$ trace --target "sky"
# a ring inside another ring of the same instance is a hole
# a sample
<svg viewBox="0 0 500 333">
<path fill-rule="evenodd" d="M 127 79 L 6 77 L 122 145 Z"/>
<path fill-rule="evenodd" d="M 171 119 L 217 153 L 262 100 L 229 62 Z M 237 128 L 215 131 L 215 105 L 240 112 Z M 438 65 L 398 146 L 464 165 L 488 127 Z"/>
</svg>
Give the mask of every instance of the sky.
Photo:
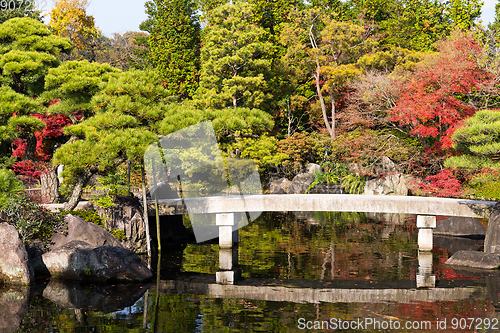
<svg viewBox="0 0 500 333">
<path fill-rule="evenodd" d="M 122 34 L 128 31 L 139 31 L 139 27 L 140 23 L 147 19 L 144 5 L 146 0 L 89 0 L 90 4 L 87 10 L 87 14 L 94 16 L 96 24 L 105 36 L 111 37 L 114 32 Z M 494 20 L 496 0 L 484 0 L 481 19 L 484 25 L 486 25 Z M 52 0 L 34 0 L 36 6 L 45 12 L 49 12 L 53 5 Z"/>
</svg>

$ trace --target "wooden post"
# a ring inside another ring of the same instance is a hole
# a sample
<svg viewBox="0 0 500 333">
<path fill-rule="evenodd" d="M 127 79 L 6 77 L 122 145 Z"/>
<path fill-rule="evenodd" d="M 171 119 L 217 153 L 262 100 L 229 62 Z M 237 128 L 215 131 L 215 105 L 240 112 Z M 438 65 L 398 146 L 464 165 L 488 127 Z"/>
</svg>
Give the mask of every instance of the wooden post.
<svg viewBox="0 0 500 333">
<path fill-rule="evenodd" d="M 156 219 L 157 236 L 158 244 L 158 252 L 161 253 L 161 238 L 160 229 L 159 212 L 157 196 L 156 190 L 155 192 L 155 201 Z"/>
<path fill-rule="evenodd" d="M 144 215 L 143 219 L 144 219 L 146 235 L 147 247 L 149 261 L 150 263 L 151 257 L 151 252 L 150 235 L 149 226 L 148 211 L 146 194 L 145 177 L 144 170 L 144 166 L 143 164 L 141 168 L 142 178 L 142 183 L 143 201 Z"/>
<path fill-rule="evenodd" d="M 130 187 L 131 168 L 131 160 L 127 160 L 128 174 L 128 183 L 127 181 L 128 189 L 128 194 L 127 194 L 130 198 L 131 194 Z"/>
</svg>

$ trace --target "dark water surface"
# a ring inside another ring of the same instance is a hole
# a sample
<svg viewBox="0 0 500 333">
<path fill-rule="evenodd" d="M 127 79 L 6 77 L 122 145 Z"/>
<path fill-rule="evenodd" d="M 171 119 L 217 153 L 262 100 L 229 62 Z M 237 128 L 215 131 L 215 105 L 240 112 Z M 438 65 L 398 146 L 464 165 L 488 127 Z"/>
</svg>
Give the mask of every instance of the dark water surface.
<svg viewBox="0 0 500 333">
<path fill-rule="evenodd" d="M 342 328 L 347 332 L 370 331 L 457 332 L 500 331 L 499 314 L 500 273 L 492 272 L 455 271 L 443 264 L 458 249 L 480 249 L 481 241 L 462 238 L 435 237 L 431 269 L 427 268 L 427 281 L 435 282 L 432 288 L 417 288 L 417 281 L 423 270 L 417 249 L 417 230 L 414 218 L 376 217 L 353 213 L 314 213 L 292 214 L 267 213 L 241 230 L 237 255 L 242 278 L 236 285 L 215 284 L 215 275 L 219 268 L 219 246 L 213 243 L 170 246 L 163 251 L 160 262 L 160 278 L 147 284 L 92 285 L 72 282 L 41 281 L 29 288 L 5 288 L 0 290 L 0 332 L 303 332 L 307 331 L 322 332 Z"/>
</svg>

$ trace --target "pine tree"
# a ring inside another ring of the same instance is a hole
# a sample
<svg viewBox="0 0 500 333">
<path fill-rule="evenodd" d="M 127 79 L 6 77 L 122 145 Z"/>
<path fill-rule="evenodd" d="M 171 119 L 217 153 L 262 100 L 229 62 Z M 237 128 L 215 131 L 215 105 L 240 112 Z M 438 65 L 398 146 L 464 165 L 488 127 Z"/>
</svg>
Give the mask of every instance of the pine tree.
<svg viewBox="0 0 500 333">
<path fill-rule="evenodd" d="M 482 110 L 477 112 L 474 116 L 465 120 L 464 125 L 457 129 L 452 136 L 454 144 L 453 147 L 463 154 L 461 155 L 448 158 L 445 162 L 445 166 L 450 167 L 459 167 L 472 170 L 478 170 L 482 168 L 496 169 L 500 169 L 500 164 L 498 160 L 500 157 L 500 111 L 496 110 Z"/>
<path fill-rule="evenodd" d="M 10 141 L 15 136 L 26 140 L 25 159 L 34 159 L 36 146 L 35 131 L 44 127 L 43 122 L 39 119 L 30 116 L 31 113 L 40 113 L 40 105 L 32 99 L 43 91 L 45 76 L 50 68 L 60 64 L 58 57 L 61 53 L 68 53 L 71 49 L 71 44 L 69 40 L 53 35 L 44 24 L 31 18 L 13 18 L 0 25 L 0 68 L 1 72 L 0 81 L 3 87 L 0 96 L 1 111 L 0 118 L 1 137 L 4 153 Z"/>
<path fill-rule="evenodd" d="M 162 83 L 170 94 L 179 96 L 185 98 L 192 96 L 198 86 L 200 31 L 199 23 L 194 12 L 195 9 L 193 0 L 155 0 L 156 10 L 153 22 L 153 29 L 149 41 L 153 65 L 161 73 Z"/>
<path fill-rule="evenodd" d="M 82 61 L 68 61 L 56 68 L 51 68 L 45 78 L 45 90 L 37 100 L 48 106 L 47 112 L 53 114 L 62 114 L 70 118 L 74 124 L 92 116 L 94 113 L 94 107 L 91 103 L 92 97 L 100 92 L 101 85 L 112 77 L 116 77 L 120 72 L 120 70 L 112 67 L 108 64 L 90 63 L 86 60 Z M 52 102 L 59 99 L 57 103 Z"/>
<path fill-rule="evenodd" d="M 236 107 L 241 106 L 259 108 L 270 96 L 266 91 L 267 83 L 264 78 L 264 73 L 270 66 L 271 62 L 264 56 L 272 50 L 272 44 L 266 41 L 266 32 L 253 21 L 254 17 L 252 6 L 243 2 L 236 2 L 232 5 L 226 5 L 220 6 L 213 10 L 208 25 L 204 31 L 204 44 L 202 50 L 202 67 L 200 77 L 200 86 L 196 94 L 196 98 L 202 106 L 221 108 L 229 106 Z"/>
</svg>

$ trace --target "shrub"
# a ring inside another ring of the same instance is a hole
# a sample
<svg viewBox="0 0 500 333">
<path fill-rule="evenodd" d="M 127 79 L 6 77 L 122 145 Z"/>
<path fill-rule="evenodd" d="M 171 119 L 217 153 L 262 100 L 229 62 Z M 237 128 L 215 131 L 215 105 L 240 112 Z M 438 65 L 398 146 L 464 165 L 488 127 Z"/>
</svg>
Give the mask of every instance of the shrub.
<svg viewBox="0 0 500 333">
<path fill-rule="evenodd" d="M 500 171 L 494 170 L 484 168 L 484 169 L 473 175 L 466 185 L 467 185 L 470 194 L 480 199 L 495 200 L 500 199 Z"/>
<path fill-rule="evenodd" d="M 293 167 L 302 166 L 307 162 L 311 162 L 315 161 L 314 153 L 313 152 L 314 142 L 312 138 L 306 133 L 302 133 L 296 132 L 291 136 L 278 142 L 278 152 L 289 156 L 289 158 Z"/>
<path fill-rule="evenodd" d="M 0 169 L 0 208 L 1 210 L 7 201 L 8 195 L 16 194 L 24 189 L 23 183 L 16 178 L 14 173 L 6 169 Z"/>
<path fill-rule="evenodd" d="M 35 203 L 26 196 L 9 195 L 2 209 L 8 219 L 8 223 L 14 226 L 19 233 L 23 242 L 29 244 L 34 241 L 38 240 L 47 248 L 51 237 L 54 232 L 65 233 L 67 228 L 66 224 L 60 215 L 52 213 L 45 208 Z"/>
<path fill-rule="evenodd" d="M 104 228 L 104 224 L 103 223 L 104 219 L 98 215 L 96 211 L 94 210 L 70 210 L 66 211 L 63 211 L 59 213 L 63 217 L 69 214 L 77 216 L 88 222 L 94 223 L 95 224 Z"/>
<path fill-rule="evenodd" d="M 429 176 L 425 178 L 425 182 L 420 182 L 415 192 L 419 195 L 423 195 L 441 197 L 454 197 L 462 195 L 462 188 L 461 184 L 459 180 L 455 178 L 452 171 L 448 169 L 443 169 L 437 174 L 433 176 Z"/>
</svg>

